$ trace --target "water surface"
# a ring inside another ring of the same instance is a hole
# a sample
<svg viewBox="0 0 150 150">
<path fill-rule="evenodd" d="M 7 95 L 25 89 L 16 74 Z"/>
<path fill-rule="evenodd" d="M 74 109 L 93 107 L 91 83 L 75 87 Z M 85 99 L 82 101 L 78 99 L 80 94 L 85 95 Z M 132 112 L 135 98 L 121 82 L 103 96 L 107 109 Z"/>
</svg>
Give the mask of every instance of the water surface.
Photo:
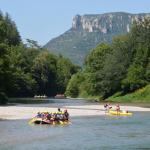
<svg viewBox="0 0 150 150">
<path fill-rule="evenodd" d="M 71 118 L 72 125 L 62 126 L 35 125 L 33 126 L 28 125 L 27 120 L 2 121 L 0 121 L 0 150 L 78 150 L 135 150 L 133 149 L 139 150 L 150 149 L 150 113 L 146 112 L 137 112 L 131 117 L 121 117 L 99 116 L 81 117 L 77 117 Z"/>
</svg>

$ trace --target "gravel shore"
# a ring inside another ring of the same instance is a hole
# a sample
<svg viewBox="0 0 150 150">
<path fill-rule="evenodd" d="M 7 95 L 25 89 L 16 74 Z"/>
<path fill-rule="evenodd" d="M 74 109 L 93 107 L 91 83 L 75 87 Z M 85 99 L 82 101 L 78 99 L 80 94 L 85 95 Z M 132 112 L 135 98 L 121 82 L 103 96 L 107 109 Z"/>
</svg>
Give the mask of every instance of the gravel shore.
<svg viewBox="0 0 150 150">
<path fill-rule="evenodd" d="M 0 119 L 6 119 L 10 120 L 17 119 L 29 119 L 35 116 L 38 111 L 40 112 L 44 112 L 46 111 L 51 112 L 55 112 L 57 111 L 57 107 L 40 107 L 26 106 L 22 106 L 16 105 L 18 106 L 0 106 Z M 67 109 L 70 115 L 70 117 L 75 116 L 84 116 L 101 115 L 105 115 L 105 113 L 103 105 L 87 105 L 83 106 L 63 106 L 62 110 Z M 127 110 L 132 112 L 149 111 L 150 113 L 150 108 L 146 108 L 133 106 L 120 106 L 121 108 L 121 110 Z M 115 108 L 115 106 L 111 106 L 114 108 Z"/>
</svg>

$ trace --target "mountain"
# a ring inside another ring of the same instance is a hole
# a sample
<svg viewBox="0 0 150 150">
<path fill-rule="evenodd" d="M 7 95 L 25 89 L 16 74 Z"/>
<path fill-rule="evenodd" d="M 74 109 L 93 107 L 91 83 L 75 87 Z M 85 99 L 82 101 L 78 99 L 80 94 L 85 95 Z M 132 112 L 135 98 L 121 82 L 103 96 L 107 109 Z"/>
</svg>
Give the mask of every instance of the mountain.
<svg viewBox="0 0 150 150">
<path fill-rule="evenodd" d="M 134 14 L 127 13 L 123 12 L 116 12 L 112 13 L 98 14 L 93 15 L 89 14 L 90 15 L 82 15 L 84 16 L 77 15 L 73 18 L 72 25 L 72 27 L 67 31 L 63 34 L 49 41 L 44 47 L 45 48 L 46 48 L 50 51 L 55 53 L 56 54 L 61 54 L 66 57 L 70 58 L 73 62 L 77 64 L 82 65 L 85 57 L 89 52 L 92 48 L 93 48 L 98 44 L 102 42 L 111 42 L 113 37 L 119 35 L 125 34 L 129 32 L 131 28 L 133 22 L 143 18 L 146 16 L 150 16 L 150 13 Z"/>
</svg>

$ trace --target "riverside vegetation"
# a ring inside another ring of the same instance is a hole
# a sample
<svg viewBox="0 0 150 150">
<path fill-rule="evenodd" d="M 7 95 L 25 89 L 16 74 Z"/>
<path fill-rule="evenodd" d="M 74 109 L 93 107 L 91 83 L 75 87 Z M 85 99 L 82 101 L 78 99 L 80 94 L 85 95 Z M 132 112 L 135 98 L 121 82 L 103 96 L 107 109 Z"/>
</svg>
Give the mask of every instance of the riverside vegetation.
<svg viewBox="0 0 150 150">
<path fill-rule="evenodd" d="M 140 101 L 150 102 L 150 42 L 150 18 L 146 17 L 146 18 L 139 20 L 133 24 L 131 31 L 127 35 L 119 36 L 114 38 L 111 44 L 103 43 L 99 45 L 91 51 L 91 53 L 86 57 L 85 62 L 85 66 L 83 70 L 72 76 L 67 87 L 66 94 L 75 97 L 79 97 L 96 98 L 100 100 L 105 99 L 116 101 L 122 101 L 126 102 L 135 101 L 141 102 Z"/>
<path fill-rule="evenodd" d="M 65 58 L 61 55 L 57 56 L 49 52 L 45 49 L 39 46 L 36 41 L 27 39 L 27 43 L 25 45 L 22 41 L 16 26 L 7 13 L 5 16 L 0 12 L 0 103 L 6 103 L 9 97 L 30 97 L 36 95 L 34 94 L 41 95 L 53 96 L 59 93 L 64 93 L 68 96 L 73 97 L 98 98 L 98 100 L 107 99 L 115 101 L 116 99 L 124 97 L 132 92 L 135 95 L 133 100 L 141 100 L 150 101 L 149 85 L 150 83 L 150 18 L 147 17 L 134 23 L 131 31 L 126 35 L 115 37 L 111 44 L 103 43 L 94 48 L 85 60 L 84 66 L 82 69 L 78 66 L 73 64 L 69 59 Z M 128 96 L 128 98 L 132 98 L 132 96 Z M 126 102 L 126 98 L 122 99 Z M 139 94 L 135 94 L 136 91 Z M 144 92 L 139 92 L 140 90 Z"/>
<path fill-rule="evenodd" d="M 35 95 L 42 95 L 53 96 L 59 93 L 64 93 L 69 80 L 73 74 L 77 72 L 80 68 L 72 63 L 69 59 L 65 58 L 62 56 L 57 56 L 52 54 L 38 45 L 37 42 L 29 39 L 27 39 L 27 44 L 24 44 L 22 41 L 16 26 L 14 22 L 11 19 L 8 14 L 3 15 L 1 11 L 0 16 L 0 103 L 2 104 L 6 103 L 9 97 L 31 97 Z"/>
</svg>

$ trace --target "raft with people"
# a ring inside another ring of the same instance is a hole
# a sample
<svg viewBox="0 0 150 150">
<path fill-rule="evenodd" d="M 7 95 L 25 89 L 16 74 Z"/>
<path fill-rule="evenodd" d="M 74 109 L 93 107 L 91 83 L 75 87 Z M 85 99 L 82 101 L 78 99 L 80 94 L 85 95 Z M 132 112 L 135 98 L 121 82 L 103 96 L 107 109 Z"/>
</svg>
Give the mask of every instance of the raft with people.
<svg viewBox="0 0 150 150">
<path fill-rule="evenodd" d="M 112 106 L 110 104 L 106 104 L 105 103 L 104 108 L 106 112 L 106 114 L 111 115 L 124 116 L 132 116 L 133 113 L 125 110 L 121 110 L 119 104 L 117 104 L 115 109 L 113 110 Z"/>
<path fill-rule="evenodd" d="M 29 124 L 41 124 L 56 125 L 65 125 L 70 124 L 69 117 L 69 112 L 68 114 L 67 110 L 63 110 L 65 111 L 63 112 L 59 109 L 58 108 L 58 112 L 38 112 L 36 116 L 29 121 Z"/>
<path fill-rule="evenodd" d="M 109 115 L 113 115 L 124 116 L 132 116 L 133 113 L 126 111 L 121 110 L 119 111 L 113 110 L 109 110 L 108 113 Z"/>
</svg>

